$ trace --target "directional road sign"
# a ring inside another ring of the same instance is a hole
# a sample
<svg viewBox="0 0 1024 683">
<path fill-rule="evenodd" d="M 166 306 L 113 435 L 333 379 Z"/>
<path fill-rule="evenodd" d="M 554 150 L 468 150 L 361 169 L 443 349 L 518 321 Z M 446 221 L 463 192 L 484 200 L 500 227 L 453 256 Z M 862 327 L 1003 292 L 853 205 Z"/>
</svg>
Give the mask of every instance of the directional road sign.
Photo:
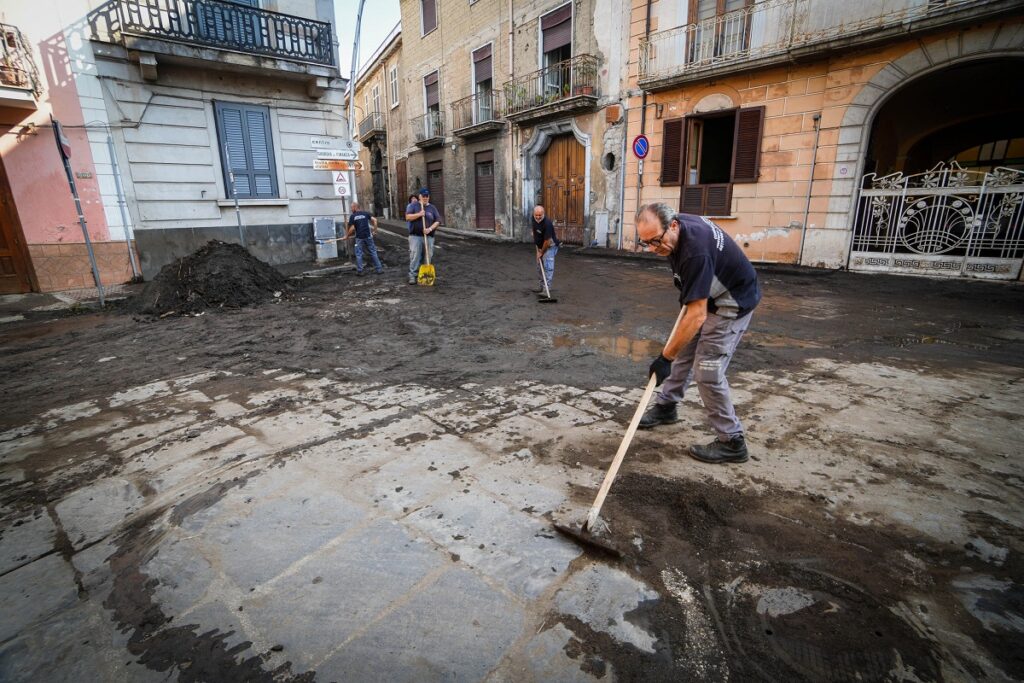
<svg viewBox="0 0 1024 683">
<path fill-rule="evenodd" d="M 313 162 L 313 170 L 344 171 L 363 171 L 363 164 L 359 161 L 337 160 L 329 159 L 315 159 Z"/>
<path fill-rule="evenodd" d="M 316 152 L 317 159 L 322 159 L 349 160 L 353 161 L 358 159 L 358 152 L 354 150 L 342 149 L 318 149 Z"/>
</svg>

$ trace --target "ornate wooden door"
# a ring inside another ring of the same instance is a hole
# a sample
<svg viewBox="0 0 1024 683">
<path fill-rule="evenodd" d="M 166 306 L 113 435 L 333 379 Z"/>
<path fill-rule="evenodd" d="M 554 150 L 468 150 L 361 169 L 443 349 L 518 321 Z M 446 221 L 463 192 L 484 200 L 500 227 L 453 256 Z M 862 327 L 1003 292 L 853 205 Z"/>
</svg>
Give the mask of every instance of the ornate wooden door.
<svg viewBox="0 0 1024 683">
<path fill-rule="evenodd" d="M 571 134 L 553 139 L 542 160 L 542 180 L 543 190 L 542 201 L 547 214 L 554 224 L 558 238 L 565 244 L 584 245 L 584 231 L 585 149 Z"/>
</svg>

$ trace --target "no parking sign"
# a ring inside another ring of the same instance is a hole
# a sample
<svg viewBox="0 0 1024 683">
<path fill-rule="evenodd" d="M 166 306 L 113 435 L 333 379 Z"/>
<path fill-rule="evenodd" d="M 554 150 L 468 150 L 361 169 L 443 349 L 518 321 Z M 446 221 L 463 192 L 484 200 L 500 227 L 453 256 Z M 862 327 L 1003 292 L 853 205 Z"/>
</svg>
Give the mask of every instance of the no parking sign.
<svg viewBox="0 0 1024 683">
<path fill-rule="evenodd" d="M 642 160 L 648 155 L 650 148 L 650 144 L 646 135 L 641 134 L 635 137 L 632 143 L 632 148 L 634 153 L 637 158 Z"/>
</svg>

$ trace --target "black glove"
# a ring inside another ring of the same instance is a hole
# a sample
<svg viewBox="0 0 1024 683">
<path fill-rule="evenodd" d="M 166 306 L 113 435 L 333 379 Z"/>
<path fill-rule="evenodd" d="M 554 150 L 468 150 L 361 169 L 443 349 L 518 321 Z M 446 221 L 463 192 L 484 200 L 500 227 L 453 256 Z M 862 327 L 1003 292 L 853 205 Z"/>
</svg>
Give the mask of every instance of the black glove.
<svg viewBox="0 0 1024 683">
<path fill-rule="evenodd" d="M 649 370 L 649 376 L 653 374 L 656 378 L 656 386 L 659 386 L 669 375 L 671 371 L 672 361 L 660 354 L 651 364 Z"/>
</svg>

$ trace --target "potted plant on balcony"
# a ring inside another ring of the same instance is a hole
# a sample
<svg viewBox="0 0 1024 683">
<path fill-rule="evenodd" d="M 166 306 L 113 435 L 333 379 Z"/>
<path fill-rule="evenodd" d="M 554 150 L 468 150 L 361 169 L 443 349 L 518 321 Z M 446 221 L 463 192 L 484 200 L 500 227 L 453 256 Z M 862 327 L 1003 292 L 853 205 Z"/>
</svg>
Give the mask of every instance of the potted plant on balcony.
<svg viewBox="0 0 1024 683">
<path fill-rule="evenodd" d="M 588 61 L 582 61 L 574 68 L 574 72 L 576 84 L 573 90 L 573 95 L 587 95 L 591 96 L 594 94 L 597 74 L 597 69 L 596 64 Z"/>
</svg>

